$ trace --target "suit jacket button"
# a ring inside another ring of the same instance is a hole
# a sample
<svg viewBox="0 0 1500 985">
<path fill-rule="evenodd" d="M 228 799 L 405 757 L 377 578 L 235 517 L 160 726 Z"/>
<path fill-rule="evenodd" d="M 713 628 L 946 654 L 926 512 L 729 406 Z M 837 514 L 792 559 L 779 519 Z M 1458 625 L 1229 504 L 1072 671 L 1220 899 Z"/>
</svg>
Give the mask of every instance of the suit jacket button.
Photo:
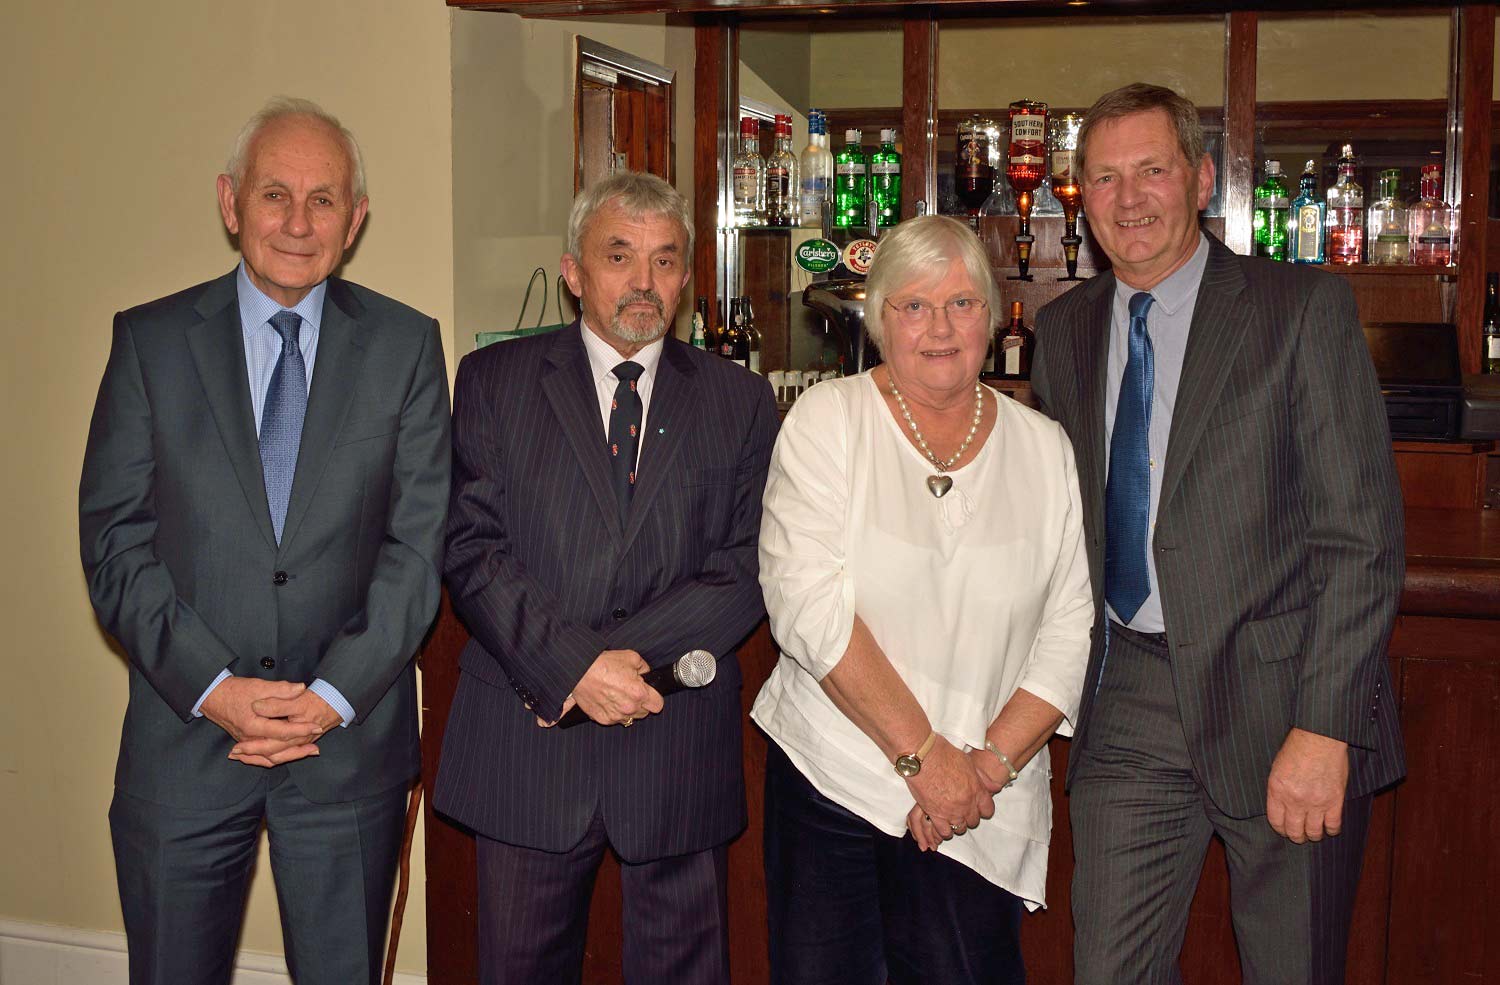
<svg viewBox="0 0 1500 985">
<path fill-rule="evenodd" d="M 612 615 L 615 620 L 624 620 L 628 614 L 624 608 L 617 607 L 613 610 Z"/>
<path fill-rule="evenodd" d="M 276 662 L 272 657 L 264 657 L 260 660 L 260 664 L 263 669 L 270 670 L 275 668 Z"/>
<path fill-rule="evenodd" d="M 273 574 L 273 584 L 276 586 L 282 586 L 286 584 L 288 580 L 287 572 L 278 570 Z"/>
</svg>

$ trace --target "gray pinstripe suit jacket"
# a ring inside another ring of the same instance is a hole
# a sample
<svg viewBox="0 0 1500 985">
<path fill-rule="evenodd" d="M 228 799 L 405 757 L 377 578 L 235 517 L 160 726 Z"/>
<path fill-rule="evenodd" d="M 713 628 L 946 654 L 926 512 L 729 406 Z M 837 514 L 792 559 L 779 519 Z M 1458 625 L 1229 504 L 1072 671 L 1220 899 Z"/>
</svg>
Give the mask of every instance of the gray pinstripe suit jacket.
<svg viewBox="0 0 1500 985">
<path fill-rule="evenodd" d="M 1213 239 L 1199 290 L 1169 440 L 1158 520 L 1151 540 L 1165 616 L 1180 715 L 1193 760 L 1215 805 L 1231 816 L 1248 817 L 1265 811 L 1265 786 L 1274 756 L 1293 725 L 1350 743 L 1350 797 L 1371 792 L 1404 776 L 1404 760 L 1385 652 L 1404 576 L 1402 505 L 1381 398 L 1350 291 L 1340 278 L 1301 266 L 1238 256 Z M 1103 600 L 1105 444 L 1103 399 L 1114 275 L 1102 273 L 1039 311 L 1033 386 L 1049 413 L 1063 424 L 1075 445 L 1098 616 L 1072 760 L 1088 741 L 1088 717 L 1104 663 Z"/>
<path fill-rule="evenodd" d="M 580 325 L 493 346 L 468 356 L 460 366 L 455 390 L 454 467 L 446 572 L 453 604 L 474 637 L 461 656 L 462 675 L 447 727 L 434 801 L 435 808 L 483 835 L 515 845 L 560 852 L 579 842 L 596 811 L 601 811 L 611 843 L 626 861 L 642 861 L 706 849 L 729 840 L 746 824 L 741 749 L 740 669 L 733 651 L 763 617 L 756 548 L 766 473 L 777 427 L 775 403 L 765 380 L 668 337 L 657 371 L 629 520 L 622 527 L 610 481 L 605 440 Z M 633 648 L 656 667 L 699 647 L 720 657 L 714 684 L 667 698 L 665 710 L 628 730 L 587 724 L 568 730 L 538 728 L 531 708 L 551 719 L 600 651 Z"/>
</svg>

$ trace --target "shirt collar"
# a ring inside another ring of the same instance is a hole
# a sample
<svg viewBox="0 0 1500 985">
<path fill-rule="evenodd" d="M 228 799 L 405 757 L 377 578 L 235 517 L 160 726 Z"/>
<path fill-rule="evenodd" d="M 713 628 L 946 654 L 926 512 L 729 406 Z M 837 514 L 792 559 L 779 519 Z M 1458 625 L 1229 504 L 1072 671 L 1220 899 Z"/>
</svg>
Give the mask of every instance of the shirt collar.
<svg viewBox="0 0 1500 985">
<path fill-rule="evenodd" d="M 303 299 L 290 309 L 285 309 L 282 305 L 259 290 L 250 279 L 243 258 L 238 267 L 236 281 L 243 333 L 247 336 L 256 331 L 273 316 L 282 310 L 294 311 L 316 332 L 320 327 L 327 287 L 326 279 L 313 287 Z"/>
<path fill-rule="evenodd" d="M 625 359 L 616 350 L 593 332 L 580 318 L 579 327 L 589 359 L 592 378 L 597 384 L 612 376 L 614 368 Z M 648 344 L 629 359 L 643 367 L 643 377 L 653 378 L 664 348 L 665 336 Z"/>
<path fill-rule="evenodd" d="M 1195 300 L 1209 254 L 1209 239 L 1200 231 L 1198 247 L 1185 264 L 1147 292 L 1153 296 L 1155 306 L 1160 307 L 1166 314 L 1175 316 L 1181 310 Z M 1117 300 L 1123 298 L 1127 303 L 1130 297 L 1140 292 L 1117 278 L 1116 283 Z"/>
</svg>

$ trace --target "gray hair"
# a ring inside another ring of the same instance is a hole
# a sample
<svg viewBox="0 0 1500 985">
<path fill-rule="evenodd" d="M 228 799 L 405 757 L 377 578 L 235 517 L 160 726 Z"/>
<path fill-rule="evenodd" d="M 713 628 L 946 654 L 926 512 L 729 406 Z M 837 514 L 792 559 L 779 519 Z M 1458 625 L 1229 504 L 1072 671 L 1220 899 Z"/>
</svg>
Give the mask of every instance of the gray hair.
<svg viewBox="0 0 1500 985">
<path fill-rule="evenodd" d="M 294 97 L 279 96 L 272 99 L 246 122 L 237 136 L 226 166 L 233 187 L 238 190 L 244 179 L 248 168 L 250 151 L 256 137 L 270 124 L 289 117 L 303 117 L 316 120 L 330 127 L 338 134 L 344 145 L 350 166 L 350 182 L 353 204 L 366 197 L 366 180 L 362 155 L 357 141 L 352 132 L 342 125 L 338 119 L 313 101 Z"/>
<path fill-rule="evenodd" d="M 1118 88 L 1099 97 L 1086 112 L 1079 131 L 1075 173 L 1082 175 L 1085 167 L 1087 142 L 1092 129 L 1104 122 L 1152 110 L 1160 110 L 1165 113 L 1176 134 L 1178 145 L 1189 165 L 1195 169 L 1200 166 L 1204 155 L 1204 137 L 1196 105 L 1170 88 L 1137 82 Z"/>
<path fill-rule="evenodd" d="M 887 299 L 893 294 L 920 284 L 931 283 L 947 275 L 952 264 L 961 263 L 988 307 L 991 333 L 1000 315 L 1000 294 L 994 278 L 990 259 L 983 246 L 967 224 L 951 217 L 933 214 L 905 220 L 882 235 L 866 282 L 865 323 L 869 337 L 884 354 L 884 315 Z"/>
<path fill-rule="evenodd" d="M 568 226 L 567 253 L 577 258 L 581 255 L 582 238 L 587 225 L 598 211 L 614 202 L 631 217 L 657 215 L 676 220 L 683 228 L 686 238 L 685 263 L 691 263 L 694 229 L 687 199 L 669 183 L 652 174 L 628 171 L 618 171 L 583 191 L 575 200 L 570 211 Z"/>
</svg>

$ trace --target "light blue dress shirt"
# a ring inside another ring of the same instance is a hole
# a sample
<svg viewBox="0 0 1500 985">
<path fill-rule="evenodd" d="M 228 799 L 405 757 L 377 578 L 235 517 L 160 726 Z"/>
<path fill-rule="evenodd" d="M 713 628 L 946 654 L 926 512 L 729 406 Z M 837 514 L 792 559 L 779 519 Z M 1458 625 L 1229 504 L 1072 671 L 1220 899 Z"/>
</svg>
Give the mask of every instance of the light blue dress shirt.
<svg viewBox="0 0 1500 985">
<path fill-rule="evenodd" d="M 309 388 L 312 381 L 327 285 L 325 281 L 318 284 L 293 308 L 287 309 L 263 293 L 250 281 L 242 260 L 236 278 L 242 337 L 255 425 L 259 433 L 266 396 L 282 347 L 281 337 L 269 323 L 270 318 L 283 310 L 291 310 L 302 318 L 302 326 L 299 335 L 299 347 L 304 358 Z M 355 717 L 355 710 L 334 686 L 320 678 L 309 684 L 309 689 L 322 698 L 341 716 L 343 727 L 347 727 Z M 202 717 L 201 704 L 218 685 L 233 674 L 226 667 L 205 690 L 191 711 L 195 717 Z"/>
<path fill-rule="evenodd" d="M 1209 254 L 1208 239 L 1200 233 L 1199 246 L 1187 263 L 1147 292 L 1155 299 L 1147 314 L 1147 327 L 1154 357 L 1154 384 L 1148 438 L 1150 465 L 1149 496 L 1149 526 L 1147 559 L 1150 593 L 1127 626 L 1144 634 L 1165 632 L 1164 618 L 1150 542 L 1154 538 L 1172 418 L 1199 287 Z M 1128 357 L 1129 299 L 1139 291 L 1117 279 L 1110 328 L 1105 401 L 1105 475 L 1122 377 Z M 1112 607 L 1108 608 L 1109 617 L 1120 622 Z"/>
</svg>

